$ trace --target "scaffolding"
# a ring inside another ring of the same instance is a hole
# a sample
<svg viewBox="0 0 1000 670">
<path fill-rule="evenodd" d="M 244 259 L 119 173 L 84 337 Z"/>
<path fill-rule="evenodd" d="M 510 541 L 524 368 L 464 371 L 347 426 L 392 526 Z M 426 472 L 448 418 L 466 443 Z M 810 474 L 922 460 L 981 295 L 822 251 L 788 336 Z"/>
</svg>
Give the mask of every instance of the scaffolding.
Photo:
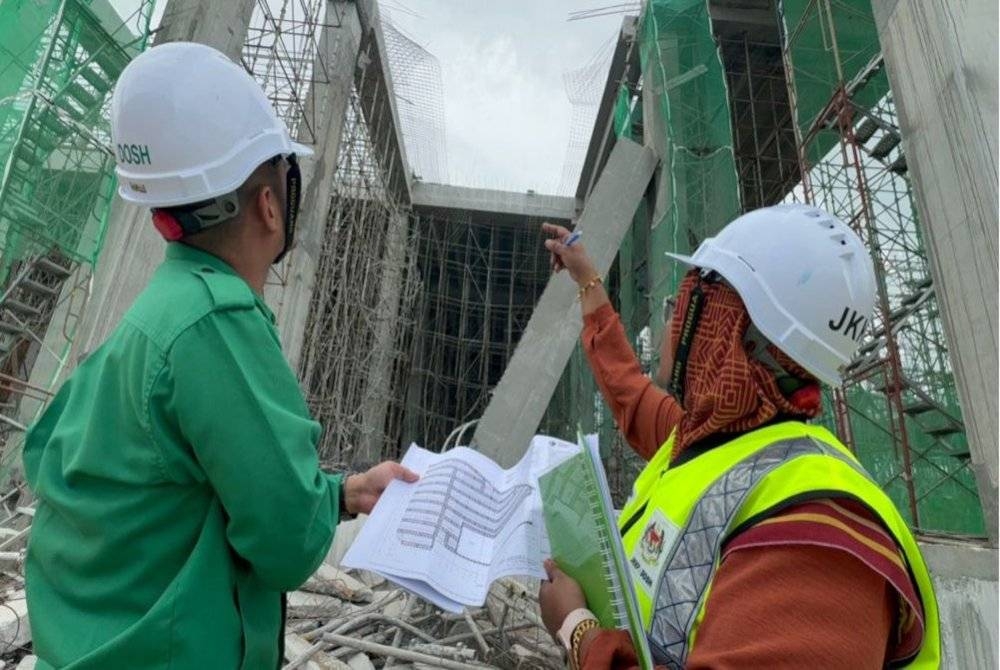
<svg viewBox="0 0 1000 670">
<path fill-rule="evenodd" d="M 714 28 L 725 70 L 731 110 L 734 149 L 740 188 L 740 200 L 744 211 L 775 204 L 782 201 L 799 179 L 799 167 L 797 147 L 788 95 L 781 44 L 776 25 L 766 30 L 759 27 L 754 34 L 745 29 L 727 30 L 725 24 L 716 20 Z"/>
<path fill-rule="evenodd" d="M 742 211 L 785 201 L 808 201 L 824 207 L 854 227 L 870 251 L 877 270 L 879 289 L 877 316 L 841 388 L 828 394 L 823 421 L 850 445 L 918 531 L 981 534 L 984 528 L 952 372 L 911 190 L 892 98 L 869 0 L 785 0 L 781 3 L 734 3 L 649 0 L 639 20 L 640 82 L 622 81 L 617 94 L 614 129 L 618 136 L 644 136 L 663 156 L 663 175 L 655 197 L 642 202 L 609 276 L 610 294 L 646 374 L 656 377 L 664 325 L 669 320 L 671 299 L 684 268 L 663 260 L 663 251 L 689 252 Z M 570 435 L 577 425 L 598 434 L 617 498 L 624 498 L 637 467 L 594 383 L 581 350 L 574 354 L 546 417 L 547 428 Z"/>
<path fill-rule="evenodd" d="M 849 366 L 843 387 L 834 391 L 829 401 L 829 423 L 855 451 L 917 530 L 983 535 L 984 527 L 979 498 L 969 464 L 969 453 L 952 371 L 910 185 L 892 95 L 884 68 L 870 3 L 863 0 L 785 0 L 782 6 L 785 32 L 784 57 L 789 75 L 789 96 L 795 118 L 802 181 L 789 198 L 815 203 L 848 222 L 864 240 L 875 264 L 878 290 L 876 313 L 856 359 Z"/>
<path fill-rule="evenodd" d="M 89 294 L 89 279 L 102 246 L 115 185 L 114 160 L 108 121 L 111 88 L 124 67 L 148 42 L 152 0 L 143 1 L 124 19 L 105 0 L 63 0 L 32 3 L 6 3 L 0 7 L 0 306 L 0 445 L 5 446 L 26 429 L 18 417 L 20 402 L 25 396 L 44 401 L 52 396 L 51 384 L 36 387 L 27 382 L 38 356 L 53 356 L 56 369 L 68 364 L 70 344 L 55 349 L 45 340 L 48 329 L 58 329 L 66 343 L 70 343 Z M 5 465 L 13 451 L 4 448 Z"/>
<path fill-rule="evenodd" d="M 551 273 L 542 243 L 540 218 L 490 213 L 418 208 L 414 211 L 417 227 L 417 267 L 423 283 L 416 312 L 418 326 L 415 333 L 405 433 L 406 438 L 434 448 L 443 444 L 452 430 L 468 421 L 478 419 L 488 404 L 493 387 L 499 382 Z"/>
<path fill-rule="evenodd" d="M 409 341 L 413 326 L 413 307 L 418 286 L 409 241 L 409 208 L 388 185 L 383 167 L 379 164 L 357 91 L 351 97 L 341 138 L 331 206 L 312 295 L 299 375 L 311 414 L 324 428 L 318 451 L 325 464 L 354 467 L 362 460 L 397 457 L 408 367 Z M 387 356 L 388 367 L 379 374 L 389 376 L 385 384 L 378 384 L 371 374 L 380 356 Z M 386 292 L 394 289 L 385 279 L 395 273 L 396 305 L 387 304 Z M 381 420 L 372 419 L 373 403 L 381 405 Z"/>
<path fill-rule="evenodd" d="M 312 93 L 317 85 L 329 84 L 331 75 L 320 47 L 320 42 L 324 31 L 341 27 L 337 4 L 323 0 L 256 0 L 241 53 L 241 63 L 262 87 L 279 117 L 284 121 L 292 136 L 307 144 L 314 144 L 317 140 L 317 99 Z M 327 15 L 328 7 L 332 15 Z"/>
</svg>

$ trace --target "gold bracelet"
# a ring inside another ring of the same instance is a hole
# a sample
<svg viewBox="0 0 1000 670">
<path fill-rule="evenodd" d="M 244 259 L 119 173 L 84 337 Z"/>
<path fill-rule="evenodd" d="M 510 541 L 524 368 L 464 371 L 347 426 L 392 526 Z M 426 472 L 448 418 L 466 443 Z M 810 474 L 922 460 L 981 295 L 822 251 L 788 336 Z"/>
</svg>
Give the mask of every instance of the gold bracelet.
<svg viewBox="0 0 1000 670">
<path fill-rule="evenodd" d="M 581 642 L 585 634 L 589 631 L 598 628 L 600 623 L 595 619 L 585 619 L 575 627 L 571 636 L 571 649 L 570 653 L 571 659 L 571 667 L 575 670 L 579 670 L 580 666 L 580 660 L 579 655 Z"/>
<path fill-rule="evenodd" d="M 603 279 L 598 275 L 590 280 L 578 290 L 578 300 L 582 301 L 586 292 L 598 284 L 603 284 Z"/>
</svg>

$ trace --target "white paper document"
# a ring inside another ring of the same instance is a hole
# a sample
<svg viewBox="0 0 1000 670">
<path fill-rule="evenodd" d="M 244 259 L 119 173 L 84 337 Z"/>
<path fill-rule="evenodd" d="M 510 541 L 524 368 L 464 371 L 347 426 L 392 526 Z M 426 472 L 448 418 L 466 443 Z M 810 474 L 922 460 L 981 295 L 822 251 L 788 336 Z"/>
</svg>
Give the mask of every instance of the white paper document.
<svg viewBox="0 0 1000 670">
<path fill-rule="evenodd" d="M 544 436 L 536 436 L 519 463 L 506 471 L 480 453 L 461 446 L 439 455 L 412 444 L 401 463 L 422 476 L 418 482 L 409 484 L 397 480 L 388 487 L 343 560 L 344 566 L 374 571 L 445 609 L 460 613 L 465 606 L 482 606 L 491 583 L 501 577 L 519 575 L 545 578 L 542 563 L 550 552 L 537 484 L 538 477 L 579 451 L 579 445 Z"/>
</svg>

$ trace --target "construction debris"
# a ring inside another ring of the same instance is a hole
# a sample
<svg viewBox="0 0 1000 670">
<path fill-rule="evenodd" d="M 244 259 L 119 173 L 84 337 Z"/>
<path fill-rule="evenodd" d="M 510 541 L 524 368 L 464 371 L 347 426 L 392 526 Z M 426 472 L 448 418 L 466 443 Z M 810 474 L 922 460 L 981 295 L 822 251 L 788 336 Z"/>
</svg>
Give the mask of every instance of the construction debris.
<svg viewBox="0 0 1000 670">
<path fill-rule="evenodd" d="M 302 588 L 312 593 L 325 594 L 353 602 L 371 602 L 373 595 L 372 590 L 362 582 L 339 569 L 324 563 Z"/>
<path fill-rule="evenodd" d="M 27 615 L 27 604 L 24 590 L 20 589 L 3 595 L 0 600 L 4 605 L 0 609 L 0 649 L 5 650 L 15 649 L 23 646 L 31 641 L 31 633 Z"/>
<path fill-rule="evenodd" d="M 344 570 L 337 565 L 343 553 L 335 547 L 317 572 L 299 591 L 289 594 L 285 644 L 285 669 L 344 670 L 445 668 L 459 670 L 490 668 L 565 668 L 563 652 L 545 630 L 537 607 L 537 584 L 530 580 L 502 579 L 493 584 L 485 606 L 458 614 L 445 612 L 373 574 L 364 571 Z M 338 529 L 338 545 L 346 544 L 341 540 L 355 536 L 361 520 L 345 522 Z"/>
<path fill-rule="evenodd" d="M 536 580 L 501 579 L 493 584 L 484 607 L 455 614 L 443 611 L 370 572 L 339 568 L 339 561 L 364 522 L 364 517 L 339 524 L 333 548 L 318 569 L 299 590 L 288 593 L 284 669 L 325 670 L 366 670 L 386 668 L 397 670 L 447 669 L 466 670 L 528 668 L 542 670 L 566 667 L 562 650 L 547 633 L 539 616 Z M 0 648 L 14 653 L 1 669 L 19 661 L 16 670 L 32 670 L 36 659 L 28 653 L 31 639 L 23 581 L 20 574 L 8 572 L 0 591 Z"/>
</svg>

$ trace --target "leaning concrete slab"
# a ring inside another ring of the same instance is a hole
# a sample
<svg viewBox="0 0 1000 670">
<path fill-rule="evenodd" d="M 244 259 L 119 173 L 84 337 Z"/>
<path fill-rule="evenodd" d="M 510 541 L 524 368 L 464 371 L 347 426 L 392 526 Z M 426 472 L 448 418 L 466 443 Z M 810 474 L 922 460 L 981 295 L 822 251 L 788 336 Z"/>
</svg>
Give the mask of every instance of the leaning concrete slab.
<svg viewBox="0 0 1000 670">
<path fill-rule="evenodd" d="M 513 465 L 525 451 L 543 416 L 567 362 L 576 344 L 582 325 L 576 286 L 564 273 L 551 278 L 475 432 L 474 443 L 479 450 L 505 467 Z M 584 231 L 587 248 L 598 270 L 603 276 L 608 271 L 655 169 L 657 158 L 653 150 L 621 138 L 612 151 L 606 166 L 576 226 Z"/>
</svg>

